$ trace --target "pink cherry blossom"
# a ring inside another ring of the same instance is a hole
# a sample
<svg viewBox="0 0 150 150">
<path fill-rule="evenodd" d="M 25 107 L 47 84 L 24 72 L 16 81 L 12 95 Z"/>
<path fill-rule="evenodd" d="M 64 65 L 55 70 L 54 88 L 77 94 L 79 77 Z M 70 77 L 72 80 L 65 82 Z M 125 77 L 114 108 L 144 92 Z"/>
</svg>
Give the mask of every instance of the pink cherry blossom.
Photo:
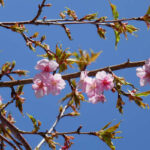
<svg viewBox="0 0 150 150">
<path fill-rule="evenodd" d="M 88 82 L 87 80 L 86 84 L 87 82 L 86 86 L 86 90 L 85 91 L 88 97 L 91 97 L 95 96 L 96 92 L 97 94 L 98 89 L 97 88 L 96 79 L 94 78 L 88 78 Z"/>
<path fill-rule="evenodd" d="M 34 77 L 33 82 L 35 84 L 32 85 L 32 89 L 34 89 L 36 97 L 39 98 L 43 97 L 43 96 L 48 94 L 47 87 L 47 82 L 46 82 L 48 77 L 49 79 L 51 75 L 52 74 L 46 73 L 41 73 L 39 74 L 38 74 Z"/>
<path fill-rule="evenodd" d="M 138 67 L 136 70 L 136 74 L 140 79 L 140 85 L 143 86 L 147 84 L 148 83 L 150 83 L 150 59 L 149 59 L 144 63 L 146 64 L 142 67 Z"/>
<path fill-rule="evenodd" d="M 105 102 L 106 100 L 105 96 L 102 94 L 98 94 L 100 95 L 96 95 L 89 98 L 89 102 L 93 103 L 94 104 L 98 103 L 99 102 Z"/>
<path fill-rule="evenodd" d="M 89 78 L 87 74 L 89 73 L 86 71 L 82 71 L 80 76 L 80 80 L 77 86 L 78 89 L 82 89 L 83 92 L 86 92 L 86 87 L 87 83 L 91 82 L 90 76 Z"/>
<path fill-rule="evenodd" d="M 114 86 L 113 80 L 114 80 L 113 76 L 111 74 L 107 73 L 104 71 L 99 71 L 101 72 L 97 72 L 96 77 L 97 81 L 96 79 L 97 83 L 97 88 L 102 92 L 105 90 L 109 90 L 113 88 Z"/>
<path fill-rule="evenodd" d="M 53 93 L 51 94 L 56 95 L 60 94 L 60 91 L 65 88 L 66 83 L 65 82 L 62 78 L 61 74 L 53 74 L 55 75 L 51 75 L 47 81 L 48 85 L 47 88 L 48 86 L 48 93 Z"/>
<path fill-rule="evenodd" d="M 0 106 L 2 103 L 2 97 L 0 95 Z"/>
<path fill-rule="evenodd" d="M 36 67 L 35 65 L 35 69 L 40 70 L 42 70 L 44 72 L 52 72 L 56 70 L 59 65 L 58 64 L 56 61 L 52 60 L 49 61 L 48 59 L 43 59 L 39 61 L 38 60 Z"/>
</svg>

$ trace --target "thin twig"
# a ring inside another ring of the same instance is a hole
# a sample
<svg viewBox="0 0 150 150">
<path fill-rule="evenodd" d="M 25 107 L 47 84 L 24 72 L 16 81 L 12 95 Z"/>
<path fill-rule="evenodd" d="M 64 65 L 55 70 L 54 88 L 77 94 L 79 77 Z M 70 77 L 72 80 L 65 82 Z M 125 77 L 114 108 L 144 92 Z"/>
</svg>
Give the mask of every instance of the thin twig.
<svg viewBox="0 0 150 150">
<path fill-rule="evenodd" d="M 20 143 L 16 140 L 15 139 L 4 127 L 4 129 L 6 133 L 9 137 L 9 139 L 10 137 L 12 141 L 18 146 L 19 150 L 21 150 L 23 149 L 19 146 L 23 144 Z"/>
<path fill-rule="evenodd" d="M 16 127 L 6 119 L 6 117 L 1 114 L 3 113 L 0 113 L 0 119 L 3 125 L 8 127 L 12 133 L 23 145 L 27 150 L 31 150 L 31 147 L 30 146 L 24 138 L 19 132 L 17 128 L 18 127 Z"/>
<path fill-rule="evenodd" d="M 41 5 L 39 5 L 39 7 L 38 11 L 36 15 L 31 22 L 33 22 L 33 23 L 38 19 L 41 14 L 46 1 L 47 0 L 43 0 Z"/>
<path fill-rule="evenodd" d="M 68 107 L 68 105 L 65 105 L 63 109 L 59 114 L 57 117 L 56 121 L 54 123 L 47 133 L 46 136 L 50 133 L 52 133 L 54 131 L 57 124 L 60 120 L 64 113 Z M 40 149 L 40 148 L 45 141 L 45 139 L 42 139 L 40 143 L 36 146 L 34 150 Z"/>
<path fill-rule="evenodd" d="M 18 149 L 14 144 L 9 141 L 3 136 L 0 134 L 0 139 L 3 140 L 11 146 L 14 150 L 18 150 Z"/>
</svg>

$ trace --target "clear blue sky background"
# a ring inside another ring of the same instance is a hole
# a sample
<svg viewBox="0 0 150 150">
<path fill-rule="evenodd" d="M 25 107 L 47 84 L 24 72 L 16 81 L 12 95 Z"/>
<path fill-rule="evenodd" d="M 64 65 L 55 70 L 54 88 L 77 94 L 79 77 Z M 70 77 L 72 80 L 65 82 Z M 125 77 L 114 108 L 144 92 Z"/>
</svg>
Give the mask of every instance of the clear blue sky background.
<svg viewBox="0 0 150 150">
<path fill-rule="evenodd" d="M 62 28 L 58 26 L 26 26 L 30 35 L 38 31 L 40 35 L 47 35 L 46 43 L 50 45 L 51 49 L 55 49 L 55 45 L 58 43 L 62 44 L 64 49 L 70 46 L 70 51 L 76 51 L 80 48 L 89 51 L 90 48 L 97 52 L 103 49 L 103 52 L 96 62 L 91 65 L 88 69 L 91 70 L 111 65 L 119 64 L 125 62 L 128 58 L 132 61 L 136 61 L 148 59 L 150 55 L 149 49 L 150 45 L 149 38 L 150 40 L 150 32 L 148 31 L 144 22 L 136 22 L 132 21 L 131 23 L 140 29 L 137 33 L 138 37 L 128 35 L 128 42 L 122 35 L 116 51 L 114 46 L 115 40 L 113 30 L 107 28 L 107 40 L 100 39 L 97 34 L 95 26 L 91 25 L 73 25 L 69 26 L 72 33 L 73 41 L 68 40 L 67 36 Z M 115 107 L 116 107 L 117 94 L 113 94 L 110 92 L 106 92 L 107 103 L 102 104 L 100 103 L 95 105 L 88 103 L 82 103 L 80 111 L 81 115 L 75 118 L 64 118 L 57 126 L 57 131 L 69 131 L 76 130 L 81 124 L 83 127 L 82 131 L 93 131 L 98 130 L 110 121 L 115 120 L 113 123 L 115 124 L 122 120 L 122 122 L 120 126 L 121 134 L 124 138 L 119 140 L 114 140 L 114 144 L 116 145 L 116 150 L 142 150 L 149 150 L 150 120 L 150 114 L 149 110 L 139 108 L 136 104 L 131 102 L 124 97 L 123 99 L 126 104 L 124 107 L 124 113 L 122 116 Z M 14 104 L 8 107 L 7 111 L 13 114 L 16 121 L 16 126 L 23 130 L 32 131 L 32 124 L 26 114 L 29 113 L 42 122 L 41 131 L 44 131 L 50 127 L 55 120 L 58 113 L 59 104 L 58 101 L 71 89 L 67 88 L 62 91 L 60 95 L 55 97 L 50 95 L 39 99 L 36 98 L 30 84 L 24 87 L 24 95 L 26 99 L 24 105 L 24 116 L 22 116 L 16 108 Z M 38 72 L 34 70 L 35 63 L 41 59 L 36 55 L 44 53 L 41 49 L 37 49 L 36 53 L 34 53 L 27 48 L 25 42 L 22 37 L 18 34 L 2 28 L 0 28 L 0 37 L 1 41 L 0 48 L 0 65 L 4 64 L 7 61 L 11 61 L 15 60 L 17 64 L 15 69 L 24 69 L 30 71 L 26 78 L 32 77 Z M 79 18 L 87 14 L 98 12 L 99 16 L 108 16 L 109 19 L 112 19 L 111 9 L 107 0 L 57 0 L 53 1 L 48 1 L 54 5 L 50 8 L 45 8 L 41 16 L 47 16 L 48 19 L 54 19 L 59 18 L 59 13 L 68 7 L 76 11 Z M 12 1 L 5 1 L 5 8 L 0 7 L 0 21 L 19 21 L 32 19 L 36 13 L 38 4 L 42 1 L 38 0 L 14 0 Z M 112 3 L 116 4 L 119 12 L 120 18 L 129 17 L 137 17 L 145 14 L 150 4 L 150 0 L 139 1 L 141 0 L 112 0 Z M 80 135 L 82 136 L 75 136 L 74 144 L 72 145 L 71 150 L 100 150 L 109 150 L 108 146 L 97 138 L 96 137 Z M 140 91 L 149 90 L 149 85 L 143 88 L 140 87 L 139 80 L 136 76 L 135 68 L 133 68 L 114 72 L 119 76 L 123 76 L 128 81 L 134 84 Z M 0 94 L 3 98 L 3 102 L 6 103 L 10 98 L 10 88 L 0 88 Z M 27 140 L 33 148 L 40 142 L 41 138 L 34 136 L 25 136 Z M 48 149 L 47 145 L 43 145 L 41 149 L 44 150 Z M 150 104 L 148 96 L 143 101 Z M 78 70 L 77 69 L 67 71 L 64 73 L 74 72 Z M 63 146 L 63 141 L 60 137 L 58 140 Z M 17 76 L 16 79 L 20 79 Z"/>
</svg>

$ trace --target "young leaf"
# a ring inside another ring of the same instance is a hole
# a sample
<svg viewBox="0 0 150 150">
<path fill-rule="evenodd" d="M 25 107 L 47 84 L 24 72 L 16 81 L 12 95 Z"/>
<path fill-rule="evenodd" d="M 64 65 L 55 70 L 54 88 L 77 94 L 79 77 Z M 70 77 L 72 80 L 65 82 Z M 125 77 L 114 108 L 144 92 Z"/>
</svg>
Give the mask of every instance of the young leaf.
<svg viewBox="0 0 150 150">
<path fill-rule="evenodd" d="M 145 21 L 145 22 L 147 26 L 148 30 L 150 27 L 150 5 L 149 7 L 146 14 L 141 18 Z"/>
<path fill-rule="evenodd" d="M 138 99 L 136 99 L 134 100 L 137 105 L 145 109 L 147 107 L 149 110 L 149 105 L 144 103 L 140 100 Z"/>
<path fill-rule="evenodd" d="M 38 37 L 39 34 L 40 33 L 36 32 L 29 38 L 34 38 Z"/>
<path fill-rule="evenodd" d="M 109 1 L 112 11 L 113 16 L 115 20 L 117 20 L 119 16 L 119 14 L 117 10 L 116 6 Z"/>
<path fill-rule="evenodd" d="M 106 31 L 106 30 L 100 27 L 97 27 L 97 32 L 101 38 L 106 39 L 105 35 Z"/>
<path fill-rule="evenodd" d="M 29 117 L 33 124 L 34 128 L 35 129 L 31 132 L 37 132 L 38 131 L 40 126 L 41 126 L 41 122 L 39 120 L 37 121 L 31 114 L 30 116 L 27 112 L 27 116 Z"/>
<path fill-rule="evenodd" d="M 89 59 L 89 63 L 91 63 L 95 61 L 102 52 L 103 51 L 100 51 L 96 53 L 93 52 L 93 50 L 91 50 L 91 57 Z"/>
<path fill-rule="evenodd" d="M 122 115 L 123 111 L 123 105 L 125 104 L 120 95 L 118 93 L 118 98 L 116 106 L 116 109 L 117 107 L 119 111 Z"/>
<path fill-rule="evenodd" d="M 23 105 L 21 98 L 22 97 L 18 97 L 16 100 L 16 107 L 18 107 L 18 108 L 21 113 L 22 115 L 23 113 L 23 108 L 22 103 Z"/>
<path fill-rule="evenodd" d="M 64 101 L 72 96 L 72 92 L 68 94 L 60 100 L 60 102 L 64 102 Z"/>
<path fill-rule="evenodd" d="M 19 95 L 23 94 L 23 91 L 22 93 L 24 85 L 19 85 L 17 88 L 16 93 Z"/>
<path fill-rule="evenodd" d="M 146 91 L 144 92 L 135 94 L 135 96 L 141 97 L 142 96 L 146 96 L 150 95 L 150 91 Z"/>
<path fill-rule="evenodd" d="M 136 31 L 138 31 L 138 29 L 132 25 L 126 25 L 126 28 L 127 32 L 131 33 L 131 34 Z"/>
<path fill-rule="evenodd" d="M 49 137 L 45 136 L 45 140 L 49 146 L 52 150 L 56 150 L 56 143 L 54 142 L 52 137 Z"/>
<path fill-rule="evenodd" d="M 120 33 L 118 31 L 114 30 L 115 36 L 115 48 L 117 48 L 117 45 L 120 40 Z"/>
<path fill-rule="evenodd" d="M 97 136 L 108 145 L 111 149 L 111 150 L 115 150 L 115 146 L 113 144 L 112 139 L 118 139 L 122 137 L 115 137 L 116 133 L 120 133 L 120 131 L 115 131 L 119 128 L 120 122 L 117 124 L 109 128 L 107 128 L 111 123 L 110 121 L 108 124 L 104 126 L 101 130 L 96 133 Z"/>
<path fill-rule="evenodd" d="M 94 14 L 89 14 L 80 19 L 80 21 L 85 20 L 89 20 L 90 21 L 97 18 L 97 13 L 92 13 Z"/>
<path fill-rule="evenodd" d="M 150 5 L 147 11 L 146 15 L 150 15 Z"/>
<path fill-rule="evenodd" d="M 70 9 L 66 7 L 67 11 L 67 15 L 71 17 L 75 20 L 79 19 L 78 18 L 75 11 Z"/>
</svg>

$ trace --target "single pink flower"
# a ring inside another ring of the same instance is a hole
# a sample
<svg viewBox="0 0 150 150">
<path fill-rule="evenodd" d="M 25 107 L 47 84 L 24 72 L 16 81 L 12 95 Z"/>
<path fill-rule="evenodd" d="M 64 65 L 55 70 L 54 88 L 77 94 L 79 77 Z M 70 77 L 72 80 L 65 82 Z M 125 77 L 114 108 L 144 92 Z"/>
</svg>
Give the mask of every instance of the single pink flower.
<svg viewBox="0 0 150 150">
<path fill-rule="evenodd" d="M 34 77 L 33 82 L 35 84 L 32 85 L 32 89 L 34 89 L 36 97 L 39 98 L 43 97 L 43 96 L 48 94 L 47 89 L 47 81 L 46 83 L 47 79 L 48 78 L 52 75 L 48 73 L 41 73 L 39 74 L 38 74 Z"/>
<path fill-rule="evenodd" d="M 52 72 L 56 70 L 58 66 L 59 66 L 57 62 L 53 60 L 43 59 L 39 61 L 38 60 L 36 67 L 35 65 L 35 69 L 40 70 L 42 70 L 44 72 Z"/>
<path fill-rule="evenodd" d="M 102 94 L 98 94 L 100 95 L 96 95 L 89 98 L 89 102 L 93 103 L 94 104 L 99 103 L 97 102 L 102 102 L 102 103 L 106 101 L 106 99 L 104 95 Z"/>
<path fill-rule="evenodd" d="M 86 86 L 86 90 L 85 91 L 88 97 L 92 97 L 95 96 L 96 92 L 97 94 L 98 89 L 97 88 L 96 79 L 94 78 L 88 78 L 88 80 Z"/>
<path fill-rule="evenodd" d="M 96 77 L 97 81 L 96 79 L 97 83 L 97 88 L 102 92 L 105 90 L 109 90 L 113 88 L 114 86 L 113 80 L 114 80 L 113 76 L 111 74 L 107 73 L 104 71 L 99 71 L 101 72 L 97 72 Z"/>
<path fill-rule="evenodd" d="M 145 70 L 147 74 L 150 74 L 150 57 L 149 59 L 145 61 Z"/>
<path fill-rule="evenodd" d="M 0 106 L 2 103 L 2 97 L 0 95 Z"/>
<path fill-rule="evenodd" d="M 80 77 L 80 81 L 78 83 L 77 88 L 83 90 L 81 91 L 86 92 L 86 87 L 87 83 L 91 82 L 91 78 L 87 76 L 89 75 L 86 75 L 89 73 L 86 71 L 82 71 Z"/>
<path fill-rule="evenodd" d="M 49 78 L 48 80 L 47 78 L 48 87 L 47 85 L 48 91 L 48 93 L 53 93 L 51 94 L 56 95 L 60 94 L 60 91 L 65 88 L 66 83 L 65 82 L 62 78 L 61 74 L 53 74 L 55 75 L 51 75 Z"/>
<path fill-rule="evenodd" d="M 140 79 L 140 85 L 143 86 L 147 84 L 148 83 L 150 83 L 150 59 L 149 59 L 144 63 L 146 64 L 142 67 L 138 67 L 136 70 L 136 74 Z"/>
</svg>

